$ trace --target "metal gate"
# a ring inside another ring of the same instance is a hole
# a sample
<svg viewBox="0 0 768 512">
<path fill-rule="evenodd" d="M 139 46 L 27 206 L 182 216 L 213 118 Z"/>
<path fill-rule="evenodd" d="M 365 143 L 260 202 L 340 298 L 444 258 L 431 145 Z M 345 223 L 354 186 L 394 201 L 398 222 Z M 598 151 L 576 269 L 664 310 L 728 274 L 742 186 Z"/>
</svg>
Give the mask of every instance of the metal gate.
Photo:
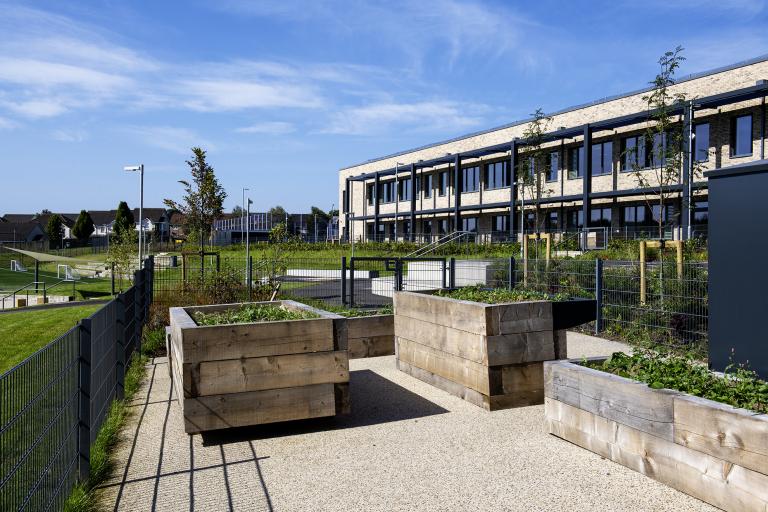
<svg viewBox="0 0 768 512">
<path fill-rule="evenodd" d="M 445 258 L 356 257 L 352 257 L 349 262 L 348 283 L 349 292 L 346 298 L 349 305 L 359 307 L 369 307 L 382 306 L 391 304 L 394 291 L 413 291 L 446 288 L 450 285 L 450 267 Z"/>
</svg>

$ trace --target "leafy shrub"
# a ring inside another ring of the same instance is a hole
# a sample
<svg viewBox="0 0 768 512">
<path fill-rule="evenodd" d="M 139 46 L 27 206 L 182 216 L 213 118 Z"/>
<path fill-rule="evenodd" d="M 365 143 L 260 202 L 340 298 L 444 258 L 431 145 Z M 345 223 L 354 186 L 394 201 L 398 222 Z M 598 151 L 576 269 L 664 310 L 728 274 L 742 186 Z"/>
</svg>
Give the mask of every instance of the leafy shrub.
<svg viewBox="0 0 768 512">
<path fill-rule="evenodd" d="M 672 389 L 761 413 L 768 413 L 768 382 L 759 379 L 755 373 L 743 366 L 729 365 L 722 376 L 712 373 L 708 368 L 691 357 L 656 351 L 646 351 L 640 350 L 633 355 L 617 352 L 604 362 L 590 363 L 584 361 L 584 365 L 623 377 L 647 383 L 653 389 Z"/>
<path fill-rule="evenodd" d="M 240 307 L 220 312 L 210 313 L 206 313 L 198 311 L 192 313 L 192 316 L 198 325 L 215 325 L 245 323 L 291 320 L 318 318 L 318 315 L 309 311 L 296 311 L 286 309 L 277 305 L 258 305 L 248 304 Z"/>
</svg>

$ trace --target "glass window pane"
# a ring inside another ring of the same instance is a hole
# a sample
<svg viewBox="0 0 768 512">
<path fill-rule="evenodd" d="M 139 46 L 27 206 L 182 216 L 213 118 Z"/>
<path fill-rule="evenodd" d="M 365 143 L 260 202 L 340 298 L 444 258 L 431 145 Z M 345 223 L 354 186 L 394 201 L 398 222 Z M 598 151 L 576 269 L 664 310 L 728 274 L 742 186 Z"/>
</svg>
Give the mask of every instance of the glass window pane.
<svg viewBox="0 0 768 512">
<path fill-rule="evenodd" d="M 592 147 L 591 161 L 592 173 L 594 175 L 598 175 L 603 174 L 602 163 L 602 144 L 593 144 Z"/>
<path fill-rule="evenodd" d="M 752 154 L 752 118 L 751 114 L 746 116 L 741 116 L 736 119 L 735 133 L 734 156 L 740 156 Z"/>
<path fill-rule="evenodd" d="M 694 157 L 696 161 L 707 161 L 709 157 L 710 129 L 709 123 L 702 123 L 704 124 L 695 125 L 694 129 L 695 137 L 695 148 Z"/>
<path fill-rule="evenodd" d="M 613 166 L 612 163 L 613 162 L 612 157 L 613 157 L 612 142 L 607 142 L 602 145 L 603 156 L 602 161 L 602 169 L 604 174 L 611 174 Z"/>
</svg>

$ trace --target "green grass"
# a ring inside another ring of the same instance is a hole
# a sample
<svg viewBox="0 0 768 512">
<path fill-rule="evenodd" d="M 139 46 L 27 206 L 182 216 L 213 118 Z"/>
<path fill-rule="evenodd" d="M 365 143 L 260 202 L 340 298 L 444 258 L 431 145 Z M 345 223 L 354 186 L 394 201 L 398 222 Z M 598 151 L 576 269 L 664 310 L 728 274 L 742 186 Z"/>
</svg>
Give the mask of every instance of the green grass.
<svg viewBox="0 0 768 512">
<path fill-rule="evenodd" d="M 214 325 L 276 321 L 318 318 L 320 315 L 307 311 L 297 311 L 285 309 L 276 305 L 245 305 L 238 308 L 214 313 L 204 313 L 199 311 L 193 312 L 192 316 L 198 325 L 208 326 Z"/>
<path fill-rule="evenodd" d="M 556 294 L 552 295 L 532 290 L 524 289 L 515 289 L 511 290 L 498 288 L 494 289 L 488 289 L 477 286 L 471 286 L 453 290 L 439 291 L 434 294 L 443 297 L 489 304 L 496 304 L 529 301 L 535 301 L 548 300 L 557 301 L 568 300 L 569 296 L 565 294 Z"/>
<path fill-rule="evenodd" d="M 350 308 L 333 304 L 327 303 L 321 300 L 305 297 L 293 297 L 289 295 L 280 298 L 296 301 L 326 311 L 350 318 L 367 316 L 393 314 L 393 309 L 391 305 L 381 307 L 374 309 L 368 309 Z"/>
<path fill-rule="evenodd" d="M 83 278 L 74 282 L 63 282 L 58 278 L 54 267 L 53 271 L 40 269 L 39 280 L 45 283 L 47 295 L 72 295 L 74 286 L 74 295 L 76 300 L 86 300 L 92 298 L 111 296 L 111 279 L 97 278 Z M 0 296 L 35 282 L 34 271 L 20 272 L 14 272 L 6 268 L 0 268 Z M 42 288 L 38 294 L 42 296 Z"/>
<path fill-rule="evenodd" d="M 0 314 L 0 374 L 11 368 L 77 324 L 79 320 L 88 316 L 103 305 L 94 305 L 32 310 L 7 313 Z"/>
</svg>

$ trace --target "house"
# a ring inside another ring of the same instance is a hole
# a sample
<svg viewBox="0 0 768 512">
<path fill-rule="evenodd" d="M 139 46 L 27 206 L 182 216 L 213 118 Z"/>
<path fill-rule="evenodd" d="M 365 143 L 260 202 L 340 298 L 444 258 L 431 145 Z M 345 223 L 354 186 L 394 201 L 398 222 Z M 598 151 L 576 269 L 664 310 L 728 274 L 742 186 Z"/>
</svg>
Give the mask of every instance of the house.
<svg viewBox="0 0 768 512">
<path fill-rule="evenodd" d="M 142 212 L 144 231 L 151 240 L 153 238 L 159 241 L 169 241 L 169 211 L 163 208 L 144 208 Z M 94 230 L 93 237 L 103 237 L 112 234 L 117 210 L 88 210 L 94 224 Z M 139 228 L 139 209 L 135 207 L 132 211 L 135 222 L 135 227 L 138 232 Z"/>
</svg>

